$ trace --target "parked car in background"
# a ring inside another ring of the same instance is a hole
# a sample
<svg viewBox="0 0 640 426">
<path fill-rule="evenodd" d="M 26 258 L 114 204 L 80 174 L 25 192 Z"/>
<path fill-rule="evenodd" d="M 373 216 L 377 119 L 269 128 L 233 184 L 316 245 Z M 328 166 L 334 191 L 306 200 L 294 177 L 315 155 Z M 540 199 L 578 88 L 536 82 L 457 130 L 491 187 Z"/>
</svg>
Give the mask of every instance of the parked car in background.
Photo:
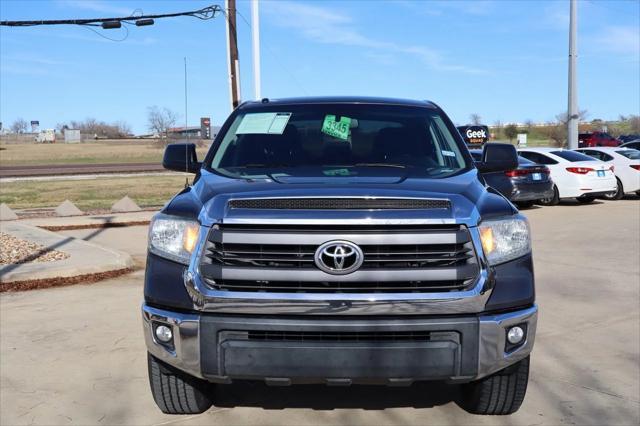
<svg viewBox="0 0 640 426">
<path fill-rule="evenodd" d="M 640 139 L 636 140 L 635 140 L 623 143 L 623 144 L 619 146 L 622 148 L 628 148 L 633 149 L 640 150 Z"/>
<path fill-rule="evenodd" d="M 611 165 L 614 167 L 614 171 L 617 181 L 617 192 L 610 194 L 603 196 L 608 199 L 617 200 L 621 199 L 625 193 L 635 193 L 640 195 L 640 151 L 628 148 L 598 147 L 592 148 L 581 148 L 575 151 L 582 153 Z"/>
<path fill-rule="evenodd" d="M 525 148 L 520 150 L 518 154 L 529 160 L 548 167 L 554 183 L 554 193 L 552 197 L 539 201 L 544 205 L 553 205 L 558 204 L 559 200 L 565 198 L 575 198 L 582 203 L 590 203 L 597 197 L 617 191 L 617 184 L 612 166 L 581 153 L 557 148 Z"/>
<path fill-rule="evenodd" d="M 619 146 L 621 142 L 607 133 L 603 132 L 595 131 L 597 132 L 585 133 L 579 133 L 579 141 L 578 145 L 580 148 L 584 147 L 611 146 L 615 147 Z"/>
<path fill-rule="evenodd" d="M 618 141 L 619 140 L 623 143 L 625 143 L 633 141 L 640 141 L 640 134 L 631 134 L 627 135 L 622 135 L 618 137 Z"/>
<path fill-rule="evenodd" d="M 518 166 L 516 169 L 498 172 L 483 172 L 482 175 L 488 185 L 497 190 L 511 201 L 522 207 L 529 207 L 539 200 L 552 197 L 554 195 L 553 182 L 550 177 L 550 170 L 546 166 L 535 163 L 519 155 L 518 160 Z M 469 150 L 475 162 L 482 162 L 482 149 Z"/>
</svg>

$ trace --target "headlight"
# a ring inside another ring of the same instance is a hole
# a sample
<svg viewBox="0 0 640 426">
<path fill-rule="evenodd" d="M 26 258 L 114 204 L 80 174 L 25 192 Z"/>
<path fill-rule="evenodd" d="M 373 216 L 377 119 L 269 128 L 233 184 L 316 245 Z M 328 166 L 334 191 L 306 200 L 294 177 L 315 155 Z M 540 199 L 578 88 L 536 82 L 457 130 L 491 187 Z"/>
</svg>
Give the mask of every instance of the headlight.
<svg viewBox="0 0 640 426">
<path fill-rule="evenodd" d="M 178 217 L 161 214 L 157 214 L 153 219 L 149 231 L 149 251 L 159 256 L 188 265 L 192 253 L 195 248 L 196 243 L 200 226 L 198 222 Z"/>
<path fill-rule="evenodd" d="M 501 220 L 492 220 L 483 222 L 479 227 L 482 244 L 485 255 L 488 260 L 489 264 L 494 265 L 506 262 L 512 260 L 530 253 L 531 249 L 529 225 L 526 219 L 521 217 Z"/>
</svg>

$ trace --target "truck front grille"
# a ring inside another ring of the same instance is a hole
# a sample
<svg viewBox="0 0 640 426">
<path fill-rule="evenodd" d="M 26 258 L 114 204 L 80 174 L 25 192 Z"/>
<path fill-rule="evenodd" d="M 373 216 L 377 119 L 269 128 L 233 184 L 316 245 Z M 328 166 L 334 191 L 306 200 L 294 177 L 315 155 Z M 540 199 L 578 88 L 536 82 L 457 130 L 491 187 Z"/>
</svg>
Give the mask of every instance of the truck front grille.
<svg viewBox="0 0 640 426">
<path fill-rule="evenodd" d="M 247 340 L 274 341 L 304 341 L 311 342 L 315 341 L 336 342 L 392 342 L 415 341 L 427 341 L 431 340 L 431 332 L 422 330 L 416 331 L 394 331 L 342 332 L 337 331 L 333 332 L 289 331 L 279 331 L 275 330 L 261 331 L 256 330 L 247 332 Z"/>
<path fill-rule="evenodd" d="M 339 226 L 259 226 L 225 225 L 211 230 L 201 260 L 200 271 L 208 285 L 218 290 L 242 292 L 377 293 L 460 291 L 472 285 L 479 272 L 477 260 L 468 229 L 463 226 Z M 314 256 L 319 246 L 333 240 L 349 241 L 358 245 L 363 255 L 363 263 L 357 271 L 346 275 L 332 275 L 318 268 Z"/>
<path fill-rule="evenodd" d="M 450 201 L 445 199 L 401 198 L 260 198 L 258 199 L 234 199 L 229 201 L 228 206 L 233 209 L 245 209 L 310 210 L 381 210 L 385 209 L 401 210 L 424 209 L 450 209 Z"/>
</svg>

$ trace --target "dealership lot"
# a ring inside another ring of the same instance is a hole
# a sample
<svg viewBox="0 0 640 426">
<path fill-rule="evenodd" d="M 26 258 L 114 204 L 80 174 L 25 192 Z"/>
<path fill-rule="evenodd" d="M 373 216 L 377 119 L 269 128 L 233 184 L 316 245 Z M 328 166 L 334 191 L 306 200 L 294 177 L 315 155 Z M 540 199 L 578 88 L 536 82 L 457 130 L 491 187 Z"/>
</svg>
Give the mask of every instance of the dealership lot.
<svg viewBox="0 0 640 426">
<path fill-rule="evenodd" d="M 147 384 L 146 359 L 139 308 L 142 297 L 142 271 L 96 284 L 9 294 L 0 296 L 1 358 L 0 424 L 416 424 L 638 424 L 640 420 L 640 202 L 636 196 L 619 201 L 581 205 L 573 201 L 555 207 L 533 208 L 523 212 L 531 220 L 540 314 L 536 346 L 532 356 L 532 374 L 528 394 L 520 411 L 511 417 L 481 417 L 468 415 L 456 405 L 457 389 L 436 384 L 418 385 L 408 388 L 372 387 L 339 388 L 314 386 L 277 388 L 246 384 L 220 388 L 218 406 L 200 416 L 174 417 L 162 415 L 153 402 Z M 91 234 L 95 242 L 131 252 L 140 264 L 143 256 L 146 227 L 108 229 L 96 235 L 92 230 L 66 232 L 79 239 Z"/>
</svg>

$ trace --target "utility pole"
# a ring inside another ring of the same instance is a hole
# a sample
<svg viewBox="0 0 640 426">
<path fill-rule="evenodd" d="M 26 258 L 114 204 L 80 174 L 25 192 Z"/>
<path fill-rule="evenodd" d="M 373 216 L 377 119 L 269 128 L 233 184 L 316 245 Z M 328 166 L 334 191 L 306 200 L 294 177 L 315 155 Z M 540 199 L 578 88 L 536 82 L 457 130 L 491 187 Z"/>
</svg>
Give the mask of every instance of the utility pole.
<svg viewBox="0 0 640 426">
<path fill-rule="evenodd" d="M 252 22 L 252 40 L 253 62 L 254 88 L 255 100 L 261 100 L 261 77 L 260 54 L 259 27 L 259 7 L 258 0 L 251 0 Z"/>
<path fill-rule="evenodd" d="M 569 150 L 578 148 L 579 118 L 577 95 L 577 78 L 576 74 L 577 70 L 577 0 L 570 0 L 570 20 L 569 43 L 568 87 L 568 101 L 567 124 L 567 142 Z"/>
<path fill-rule="evenodd" d="M 240 90 L 239 67 L 239 60 L 237 40 L 236 21 L 236 0 L 225 0 L 227 37 L 228 57 L 228 65 L 231 101 L 231 110 L 235 109 L 240 104 Z"/>
<path fill-rule="evenodd" d="M 189 139 L 188 124 L 188 101 L 187 88 L 188 90 L 187 83 L 187 59 L 188 58 L 184 57 L 184 98 L 185 120 L 185 134 L 186 132 L 187 139 Z"/>
</svg>

